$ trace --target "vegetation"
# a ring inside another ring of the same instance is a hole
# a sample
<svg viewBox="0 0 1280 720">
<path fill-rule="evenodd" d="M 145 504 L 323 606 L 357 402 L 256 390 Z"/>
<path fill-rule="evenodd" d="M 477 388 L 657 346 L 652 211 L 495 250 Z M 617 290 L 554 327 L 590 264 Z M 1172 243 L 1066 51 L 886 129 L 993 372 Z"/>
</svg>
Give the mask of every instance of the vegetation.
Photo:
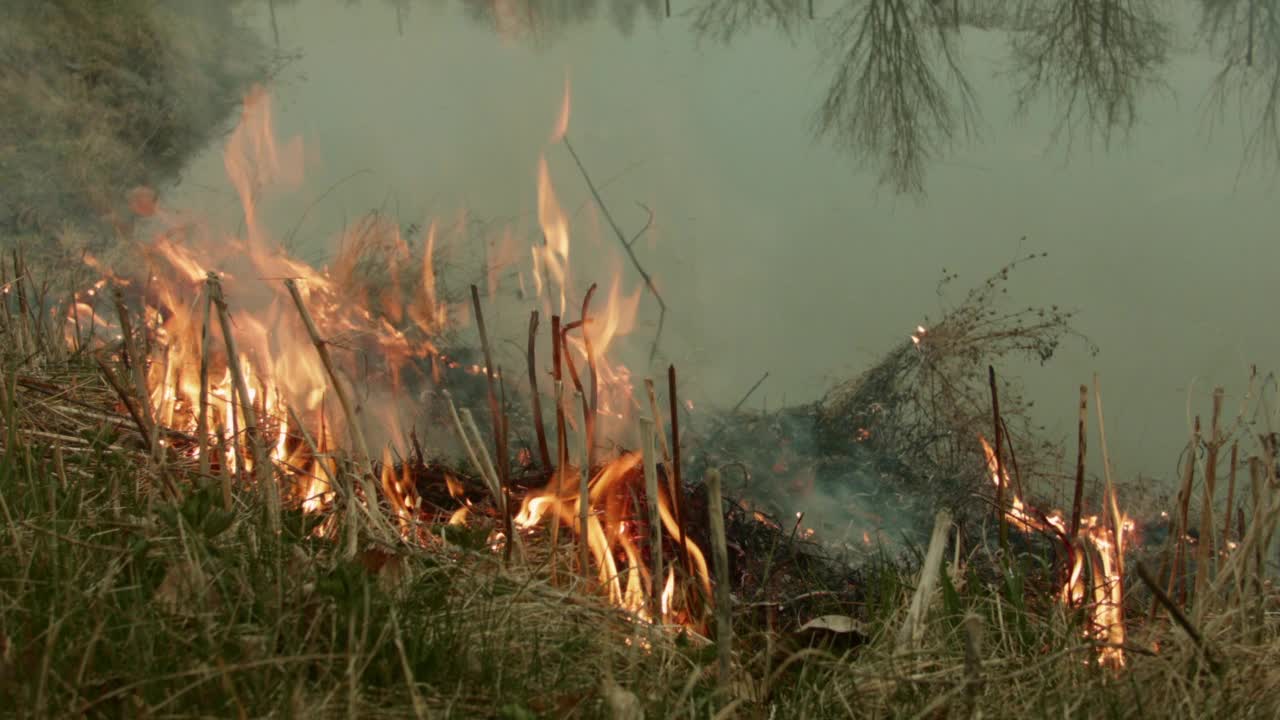
<svg viewBox="0 0 1280 720">
<path fill-rule="evenodd" d="M 115 0 L 88 3 L 75 0 L 16 0 L 0 4 L 0 104 L 4 107 L 0 143 L 0 238 L 26 241 L 29 246 L 44 249 L 57 242 L 72 250 L 98 246 L 128 234 L 132 215 L 127 209 L 127 193 L 138 185 L 158 186 L 173 179 L 184 164 L 218 134 L 249 83 L 264 77 L 273 61 L 254 37 L 236 22 L 230 4 L 182 0 Z"/>
<path fill-rule="evenodd" d="M 477 492 L 467 525 L 424 511 L 393 529 L 399 501 L 365 489 L 375 469 L 355 452 L 334 451 L 332 502 L 317 511 L 299 497 L 295 469 L 274 466 L 265 479 L 285 489 L 283 509 L 253 480 L 195 460 L 192 435 L 140 415 L 130 344 L 155 341 L 148 321 L 99 348 L 63 341 L 64 299 L 85 286 L 81 274 L 28 257 L 11 242 L 0 277 L 0 717 L 69 717 L 646 717 L 1248 717 L 1280 714 L 1276 591 L 1269 577 L 1279 512 L 1274 378 L 1253 377 L 1236 417 L 1224 416 L 1222 392 L 1188 444 L 1179 496 L 1128 538 L 1128 555 L 1053 524 L 1021 488 L 1057 482 L 1052 469 L 1008 451 L 1010 439 L 1027 451 L 1034 433 L 1019 420 L 1020 399 L 1001 383 L 1002 410 L 986 407 L 986 362 L 1007 354 L 1052 355 L 1070 315 L 1057 310 L 998 313 L 992 307 L 1003 271 L 867 373 L 834 389 L 814 412 L 816 453 L 844 452 L 867 431 L 909 471 L 915 487 L 947 487 L 932 538 L 900 549 L 874 543 L 854 560 L 825 557 L 769 513 L 710 498 L 699 482 L 688 482 L 690 537 L 710 552 L 720 601 L 702 595 L 686 622 L 658 627 L 620 609 L 570 568 L 568 543 L 553 544 L 541 529 L 521 532 L 524 551 L 503 562 L 500 513 Z M 73 189 L 41 213 L 17 212 L 27 234 L 67 239 L 40 218 L 100 218 L 123 236 L 116 190 L 164 176 L 217 125 L 213 114 L 141 102 L 169 96 L 148 74 L 144 94 L 119 96 L 119 80 L 97 85 L 53 68 L 45 74 L 0 73 L 14 109 L 0 169 L 36 205 L 40 188 Z M 134 65 L 166 77 L 171 61 L 190 69 L 207 47 L 188 56 L 158 41 L 152 4 L 121 0 L 108 18 L 70 1 L 6 6 L 2 12 L 56 38 L 46 47 L 25 39 L 0 46 L 14 58 L 73 51 L 105 63 L 101 77 Z M 399 279 L 385 252 L 407 265 L 414 252 L 383 239 L 400 237 L 372 215 L 344 267 L 365 300 Z M 1136 509 L 1111 480 L 1102 422 L 1098 424 L 1105 491 L 1076 494 L 1116 539 L 1125 526 L 1117 503 Z M 992 476 L 964 436 L 993 427 L 996 486 L 975 486 Z M 850 27 L 881 11 L 930 18 L 897 0 L 869 0 Z M 877 43 L 865 45 L 863 59 L 882 51 L 923 62 L 923 45 Z M 74 142 L 38 133 L 78 113 Z M 418 489 L 459 500 L 439 472 Z M 230 88 L 242 77 L 237 70 L 190 80 Z M 1122 115 L 1086 104 L 1084 117 L 1107 125 Z M 726 516 L 729 548 L 718 543 L 712 518 Z M 32 175 L 31 162 L 47 160 L 48 177 Z M 1069 572 L 1076 566 L 1085 576 L 1078 596 Z M 714 612 L 728 620 L 729 633 L 709 622 Z M 1083 442 L 1075 482 L 1084 488 Z M 1093 87 L 1113 93 L 1116 83 L 1104 77 Z M 1267 52 L 1261 45 L 1246 57 L 1245 67 Z M 364 506 L 386 522 L 364 522 Z"/>
<path fill-rule="evenodd" d="M 1267 418 L 1246 412 L 1223 421 L 1219 394 L 1210 431 L 1197 438 L 1165 544 L 1153 524 L 1139 531 L 1153 539 L 1135 544 L 1123 582 L 1126 636 L 1121 644 L 1097 635 L 1094 594 L 1065 604 L 1058 590 L 1071 555 L 1052 531 L 1027 532 L 1005 547 L 972 525 L 958 536 L 944 519 L 927 548 L 871 552 L 841 573 L 794 541 L 794 530 L 729 504 L 729 536 L 738 549 L 728 558 L 733 578 L 731 668 L 727 677 L 717 669 L 718 632 L 703 638 L 706 622 L 660 627 L 635 619 L 569 572 L 571 547 L 561 544 L 560 573 L 549 570 L 545 531 L 523 534 L 525 549 L 506 565 L 492 544 L 501 516 L 475 506 L 468 527 L 424 513 L 408 543 L 352 518 L 347 500 L 308 514 L 292 499 L 276 522 L 251 481 L 228 485 L 177 448 L 190 439 L 160 428 L 149 435 L 170 438 L 173 450 L 155 450 L 120 403 L 123 367 L 106 376 L 87 351 L 64 350 L 36 317 L 32 283 L 6 284 L 0 416 L 0 704 L 14 717 L 258 716 L 373 717 L 916 717 L 1070 715 L 1117 717 L 1252 716 L 1280 712 L 1280 686 L 1257 676 L 1280 657 L 1266 551 L 1280 515 L 1273 444 L 1263 443 L 1253 457 L 1224 452 L 1232 442 L 1248 442 Z M 1056 319 L 965 312 L 936 324 L 962 338 L 986 327 L 996 345 L 1048 354 Z M 940 331 L 926 352 L 932 364 L 968 366 L 964 341 L 955 360 L 940 358 L 947 342 Z M 335 487 L 357 499 L 358 463 L 342 462 Z M 886 389 L 864 380 L 832 394 L 827 413 L 863 388 Z M 1267 386 L 1258 381 L 1249 397 L 1262 408 Z M 919 417 L 889 413 L 914 432 Z M 983 285 L 971 297 L 986 298 L 995 285 Z M 1253 473 L 1237 483 L 1237 467 Z"/>
</svg>

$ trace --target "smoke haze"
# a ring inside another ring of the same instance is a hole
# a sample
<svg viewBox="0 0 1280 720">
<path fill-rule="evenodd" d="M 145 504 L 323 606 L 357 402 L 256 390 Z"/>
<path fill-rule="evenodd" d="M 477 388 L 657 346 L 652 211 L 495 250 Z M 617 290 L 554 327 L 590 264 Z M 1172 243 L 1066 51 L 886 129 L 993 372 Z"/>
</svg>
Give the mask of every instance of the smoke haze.
<svg viewBox="0 0 1280 720">
<path fill-rule="evenodd" d="M 1077 307 L 1077 327 L 1102 348 L 1096 358 L 1082 345 L 1068 345 L 1047 365 L 1001 369 L 1022 377 L 1051 435 L 1074 436 L 1077 385 L 1100 373 L 1111 455 L 1121 477 L 1144 473 L 1170 479 L 1186 436 L 1186 393 L 1193 387 L 1194 412 L 1206 412 L 1211 386 L 1224 383 L 1231 399 L 1244 390 L 1250 362 L 1269 371 L 1280 344 L 1270 332 L 1271 277 L 1280 265 L 1280 246 L 1274 240 L 1274 185 L 1260 174 L 1240 174 L 1239 118 L 1228 115 L 1213 138 L 1206 134 L 1201 102 L 1219 65 L 1200 51 L 1175 52 L 1165 75 L 1170 91 L 1143 96 L 1132 138 L 1103 147 L 1050 147 L 1054 110 L 1041 105 L 1014 122 L 1005 34 L 966 29 L 962 48 L 984 120 L 981 138 L 930 167 L 923 200 L 895 196 L 847 154 L 812 138 L 811 122 L 827 82 L 816 43 L 802 30 L 795 40 L 765 29 L 744 34 L 727 46 L 695 42 L 686 17 L 653 20 L 644 12 L 626 37 L 606 17 L 570 26 L 545 43 L 503 38 L 450 4 L 344 3 L 310 0 L 275 9 L 280 45 L 303 53 L 275 86 L 278 134 L 303 136 L 308 162 L 304 188 L 263 205 L 263 220 L 282 235 L 305 217 L 297 235 L 304 258 L 325 257 L 342 226 L 372 208 L 385 208 L 407 222 L 455 222 L 462 210 L 495 226 L 512 217 L 535 228 L 537 162 L 544 150 L 561 204 L 572 215 L 573 250 L 597 256 L 603 284 L 616 263 L 631 289 L 640 287 L 564 148 L 548 145 L 568 73 L 572 88 L 571 138 L 626 233 L 645 223 L 642 202 L 655 212 L 654 227 L 636 249 L 672 307 L 662 349 L 675 362 L 695 403 L 733 404 L 766 369 L 772 374 L 750 402 L 776 405 L 815 399 L 830 381 L 854 375 L 943 307 L 934 290 L 943 269 L 960 273 L 959 293 L 1022 252 L 1049 251 L 1049 258 L 1019 270 L 1010 287 L 1011 303 Z M 164 197 L 168 204 L 234 217 L 237 205 L 225 181 L 220 148 L 211 148 Z M 645 296 L 645 318 L 624 358 L 641 376 L 656 314 Z M 273 29 L 264 3 L 252 20 L 269 41 Z M 518 340 L 525 309 L 504 318 Z M 515 237 L 522 258 L 537 235 Z"/>
</svg>

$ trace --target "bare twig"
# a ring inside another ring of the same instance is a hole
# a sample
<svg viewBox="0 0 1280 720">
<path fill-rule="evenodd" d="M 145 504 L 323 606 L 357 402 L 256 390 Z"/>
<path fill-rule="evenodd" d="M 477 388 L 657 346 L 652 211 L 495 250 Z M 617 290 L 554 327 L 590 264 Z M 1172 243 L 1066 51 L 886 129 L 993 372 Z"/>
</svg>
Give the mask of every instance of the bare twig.
<svg viewBox="0 0 1280 720">
<path fill-rule="evenodd" d="M 582 467 L 579 472 L 578 499 L 579 543 L 579 553 L 580 571 L 584 579 L 589 581 L 590 577 L 589 562 L 589 523 L 590 507 L 589 484 L 591 470 L 588 460 L 588 445 L 584 438 L 584 445 L 581 459 Z M 579 407 L 582 407 L 584 434 L 586 425 L 586 405 L 580 390 L 578 390 Z"/>
<path fill-rule="evenodd" d="M 339 377 L 328 348 L 329 343 L 321 335 L 305 303 L 295 280 L 285 278 L 284 283 L 292 298 L 337 396 L 354 443 L 361 472 L 359 473 L 361 488 L 365 496 L 365 512 L 371 523 L 388 537 L 398 539 L 399 535 L 378 510 L 378 495 L 374 481 L 375 477 L 369 450 L 346 388 Z"/>
<path fill-rule="evenodd" d="M 731 615 L 728 558 L 721 489 L 721 477 L 718 470 L 710 469 L 705 476 L 708 499 L 708 517 L 713 548 L 716 578 L 715 589 L 716 642 L 719 672 L 718 683 L 722 691 L 731 687 L 732 626 Z"/>
<path fill-rule="evenodd" d="M 1203 637 L 1182 611 L 1178 605 L 1159 585 L 1149 572 L 1143 563 L 1139 562 L 1136 569 L 1138 576 L 1159 604 L 1169 611 L 1171 616 L 1200 650 L 1212 667 L 1218 667 L 1218 663 Z"/>
<path fill-rule="evenodd" d="M 279 488 L 274 477 L 257 422 L 256 414 L 245 377 L 239 361 L 239 355 L 226 303 L 224 299 L 220 282 L 216 273 L 210 272 L 207 277 L 207 286 L 219 318 L 229 367 L 245 421 L 245 427 L 254 460 L 254 470 L 264 498 L 269 531 L 274 537 L 279 531 L 281 510 Z"/>
<path fill-rule="evenodd" d="M 1002 449 L 1003 445 L 1003 435 L 996 378 L 994 367 L 989 364 L 988 373 L 994 429 L 994 445 L 995 475 L 997 483 L 996 501 L 999 525 L 999 541 L 1001 550 L 1007 555 L 1009 550 L 1008 539 L 1008 521 L 1005 498 L 1006 490 L 1006 474 L 1003 469 Z"/>
<path fill-rule="evenodd" d="M 654 433 L 654 419 L 646 417 L 639 418 L 641 438 L 641 448 L 643 455 L 643 468 L 650 537 L 651 580 L 649 589 L 650 613 L 655 623 L 662 621 L 661 600 L 663 577 L 662 536 L 659 502 L 659 488 L 656 465 L 656 451 Z"/>
<path fill-rule="evenodd" d="M 1224 512 L 1224 521 L 1222 537 L 1222 548 L 1231 548 L 1230 541 L 1234 511 L 1234 501 L 1238 461 L 1238 441 L 1233 441 L 1231 449 L 1228 487 Z"/>
<path fill-rule="evenodd" d="M 504 549 L 504 560 L 509 562 L 514 544 L 513 539 L 513 527 L 508 496 L 510 492 L 509 481 L 509 465 L 504 428 L 504 410 L 500 408 L 494 374 L 495 370 L 481 305 L 478 286 L 472 284 L 470 288 L 473 306 L 485 361 L 485 371 L 488 388 L 488 402 L 492 418 L 497 464 L 498 479 L 504 499 L 502 504 L 504 531 L 508 540 Z"/>
<path fill-rule="evenodd" d="M 588 330 L 588 326 L 590 322 L 588 313 L 591 300 L 598 286 L 594 282 L 585 293 L 583 301 L 580 323 L 589 373 L 589 387 L 590 391 L 589 410 L 585 420 L 585 427 L 587 446 L 587 468 L 593 468 L 595 464 L 595 449 L 596 441 L 595 428 L 598 411 L 598 400 L 599 384 L 597 362 Z"/>
<path fill-rule="evenodd" d="M 572 157 L 598 206 L 647 288 L 658 304 L 660 309 L 658 324 L 650 354 L 650 364 L 656 356 L 667 312 L 667 305 L 649 273 L 640 263 L 631 244 L 623 233 L 604 202 L 590 176 L 571 143 L 567 134 L 562 137 L 562 142 Z"/>
<path fill-rule="evenodd" d="M 679 428 L 679 411 L 676 372 L 674 365 L 668 367 L 668 383 L 669 401 L 672 429 L 672 462 L 669 475 L 670 492 L 680 535 L 681 554 L 687 578 L 694 576 L 688 544 L 688 528 L 685 517 L 685 508 L 686 504 L 682 479 Z"/>
<path fill-rule="evenodd" d="M 209 332 L 212 303 L 212 293 L 206 281 L 201 333 L 201 352 L 199 374 L 199 391 L 197 423 L 199 470 L 201 476 L 208 476 L 210 469 L 208 427 L 209 357 L 210 353 Z"/>
<path fill-rule="evenodd" d="M 664 462 L 669 470 L 671 465 L 671 450 L 667 438 L 664 425 L 656 397 L 655 384 L 652 378 L 645 378 L 644 382 L 652 415 L 655 421 L 657 434 L 663 453 Z"/>
<path fill-rule="evenodd" d="M 1080 392 L 1078 427 L 1078 445 L 1075 481 L 1070 530 L 1070 539 L 1078 536 L 1082 510 L 1085 472 L 1085 462 L 1087 450 L 1087 411 L 1088 389 L 1086 385 L 1080 385 Z"/>
<path fill-rule="evenodd" d="M 539 317 L 538 311 L 534 310 L 530 315 L 527 358 L 533 418 L 541 463 L 544 469 L 550 471 L 553 467 L 551 459 L 543 421 L 540 393 L 538 386 L 536 364 L 536 339 Z"/>
<path fill-rule="evenodd" d="M 913 652 L 922 640 L 925 628 L 925 616 L 942 569 L 943 554 L 951 525 L 951 517 L 947 511 L 943 510 L 937 513 L 930 541 L 921 570 L 920 578 L 913 595 L 906 618 L 897 635 L 895 647 L 895 652 L 900 654 Z"/>
</svg>

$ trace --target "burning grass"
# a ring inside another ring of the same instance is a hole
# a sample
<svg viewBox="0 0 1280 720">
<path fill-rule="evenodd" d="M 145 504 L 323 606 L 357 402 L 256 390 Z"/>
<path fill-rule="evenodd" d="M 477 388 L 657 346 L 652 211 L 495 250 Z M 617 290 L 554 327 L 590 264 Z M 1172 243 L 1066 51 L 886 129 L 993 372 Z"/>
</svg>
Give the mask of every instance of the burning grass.
<svg viewBox="0 0 1280 720">
<path fill-rule="evenodd" d="M 241 715 L 535 717 L 544 716 L 637 717 L 617 708 L 641 707 L 652 717 L 699 717 L 730 704 L 738 717 L 923 716 L 967 714 L 972 708 L 994 717 L 1058 714 L 1183 717 L 1269 715 L 1280 709 L 1280 695 L 1261 673 L 1278 659 L 1271 591 L 1259 575 L 1239 575 L 1227 553 L 1214 576 L 1226 581 L 1203 612 L 1187 611 L 1196 639 L 1173 621 L 1147 619 L 1152 597 L 1132 574 L 1125 578 L 1128 636 L 1124 668 L 1099 667 L 1104 641 L 1087 635 L 1089 604 L 1066 605 L 1044 579 L 1054 577 L 1044 554 L 1019 553 L 994 577 L 978 547 L 959 553 L 949 544 L 918 643 L 904 651 L 897 639 L 919 581 L 919 565 L 881 554 L 841 577 L 794 574 L 786 595 L 767 602 L 744 594 L 767 581 L 733 578 L 734 655 L 731 682 L 717 682 L 714 642 L 642 623 L 571 571 L 572 547 L 560 546 L 560 571 L 553 577 L 545 527 L 522 534 L 524 555 L 508 566 L 491 546 L 499 521 L 474 478 L 408 462 L 417 487 L 440 487 L 422 508 L 456 502 L 476 508 L 470 527 L 424 512 L 418 542 L 385 542 L 365 533 L 356 554 L 316 531 L 332 516 L 285 509 L 277 535 L 268 531 L 259 495 L 238 486 L 228 512 L 219 483 L 175 465 L 184 499 L 167 501 L 152 488 L 158 471 L 126 418 L 107 410 L 115 402 L 96 367 L 74 362 L 42 370 L 42 381 L 8 367 L 0 406 L 5 450 L 0 465 L 4 552 L 0 554 L 0 695 L 23 716 Z M 730 503 L 727 535 L 732 543 L 752 547 L 747 529 L 763 525 Z M 772 535 L 780 567 L 797 548 L 787 538 Z"/>
<path fill-rule="evenodd" d="M 764 467 L 782 474 L 790 461 L 730 458 L 708 438 L 682 431 L 677 371 L 639 392 L 609 349 L 635 325 L 640 293 L 626 294 L 620 273 L 601 295 L 575 281 L 568 223 L 540 162 L 538 242 L 524 265 L 537 305 L 519 363 L 494 350 L 479 289 L 460 301 L 437 274 L 437 226 L 408 231 L 375 215 L 357 227 L 331 264 L 317 268 L 293 258 L 257 219 L 262 187 L 297 176 L 298 146 L 275 142 L 266 94 L 253 93 L 226 150 L 227 171 L 244 204 L 244 234 L 222 234 L 149 201 L 134 208 L 159 224 L 123 266 L 98 258 L 62 276 L 13 252 L 3 267 L 0 387 L 0 702 L 30 716 L 234 715 L 239 716 L 742 717 L 1095 715 L 1189 717 L 1280 712 L 1280 690 L 1257 675 L 1279 653 L 1268 564 L 1280 513 L 1270 384 L 1254 382 L 1234 423 L 1225 420 L 1217 392 L 1207 435 L 1196 429 L 1165 549 L 1137 543 L 1149 525 L 1128 518 L 1107 457 L 1100 392 L 1093 393 L 1105 488 L 1098 498 L 1084 493 L 1088 394 L 1083 392 L 1072 512 L 1042 507 L 1032 489 L 1061 476 L 1020 419 L 1021 402 L 986 362 L 1020 350 L 1047 359 L 1067 328 L 1065 314 L 994 310 L 1001 272 L 928 329 L 922 326 L 867 374 L 834 390 L 819 407 L 783 419 L 808 419 L 819 466 L 873 468 L 872 483 L 934 499 L 932 534 L 893 545 L 876 536 L 834 553 L 829 532 L 750 500 L 721 499 L 721 477 L 739 473 L 758 492 Z M 474 364 L 447 349 L 462 330 L 480 341 Z M 526 400 L 536 444 L 512 426 Z M 778 417 L 754 419 L 756 432 L 775 433 Z M 570 109 L 567 94 L 554 139 L 564 138 Z"/>
</svg>

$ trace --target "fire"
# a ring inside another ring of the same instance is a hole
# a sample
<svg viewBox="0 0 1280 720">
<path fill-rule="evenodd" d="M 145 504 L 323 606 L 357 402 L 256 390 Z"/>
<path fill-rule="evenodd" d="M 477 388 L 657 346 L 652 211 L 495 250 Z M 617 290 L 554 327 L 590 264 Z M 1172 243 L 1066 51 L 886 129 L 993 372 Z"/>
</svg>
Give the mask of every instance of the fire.
<svg viewBox="0 0 1280 720">
<path fill-rule="evenodd" d="M 409 409 L 412 383 L 441 382 L 452 371 L 485 374 L 486 368 L 445 357 L 435 340 L 463 313 L 442 300 L 435 262 L 439 231 L 434 221 L 413 237 L 380 216 L 367 216 L 342 238 L 341 249 L 327 266 L 315 267 L 290 255 L 263 221 L 263 198 L 277 187 L 297 186 L 303 179 L 302 141 L 276 142 L 269 95 L 257 88 L 245 100 L 240 122 L 224 146 L 224 168 L 242 206 L 242 230 L 231 234 L 160 205 L 154 192 L 139 188 L 129 195 L 136 212 L 159 230 L 140 246 L 135 267 L 116 272 L 94 257 L 85 259 L 104 279 L 74 294 L 64 329 L 72 345 L 120 354 L 130 343 L 119 317 L 131 318 L 145 340 L 144 356 L 128 358 L 145 384 L 145 410 L 155 423 L 197 439 L 174 450 L 201 459 L 202 469 L 239 485 L 277 481 L 282 498 L 311 514 L 335 510 L 340 447 L 374 456 L 355 459 L 367 467 L 342 497 L 373 517 L 390 508 L 389 528 L 407 542 L 421 542 L 422 498 L 408 464 L 397 465 L 391 444 L 403 441 L 401 409 Z M 595 468 L 556 467 L 547 486 L 527 494 L 514 521 L 526 531 L 545 521 L 567 527 L 586 546 L 590 567 L 583 569 L 614 605 L 649 623 L 695 623 L 688 594 L 694 588 L 711 597 L 707 559 L 677 519 L 677 503 L 666 484 L 654 499 L 664 542 L 653 548 L 640 453 L 619 451 L 595 457 L 611 430 L 600 419 L 625 428 L 636 406 L 629 369 L 615 358 L 618 340 L 634 330 L 642 286 L 626 291 L 619 267 L 598 297 L 576 283 L 570 260 L 570 222 L 558 199 L 545 153 L 537 163 L 537 220 L 544 239 L 531 249 L 532 266 L 517 270 L 522 285 L 529 274 L 542 309 L 564 317 L 563 358 L 593 390 Z M 444 476 L 449 495 L 460 504 L 446 522 L 465 526 L 486 512 L 471 504 L 456 476 Z M 552 140 L 558 142 L 567 132 L 571 108 L 568 76 Z M 107 284 L 128 290 L 132 307 L 113 314 Z M 501 250 L 504 264 L 524 255 L 513 250 L 518 233 L 506 232 Z M 384 274 L 374 283 L 361 279 L 371 257 Z M 589 471 L 586 497 L 578 497 L 580 472 Z M 583 433 L 573 411 L 567 418 L 574 433 Z M 510 540 L 499 533 L 490 538 L 495 549 Z M 488 272 L 491 293 L 500 274 Z M 533 455 L 526 450 L 520 462 L 532 465 Z M 588 509 L 585 527 L 579 522 L 582 505 Z M 332 535 L 333 523 L 324 523 L 322 534 Z M 659 555 L 665 570 L 653 571 Z"/>
<path fill-rule="evenodd" d="M 659 597 L 662 618 L 651 618 L 648 588 L 653 587 L 650 569 L 645 563 L 637 538 L 645 535 L 635 531 L 644 527 L 640 508 L 634 507 L 635 499 L 644 493 L 643 477 L 640 472 L 641 454 L 634 452 L 624 452 L 603 467 L 590 479 L 586 501 L 588 505 L 587 543 L 599 585 L 604 588 L 611 602 L 645 621 L 669 623 L 674 621 L 672 602 L 676 592 L 676 577 L 673 570 L 669 571 Z M 582 501 L 577 492 L 578 468 L 559 469 L 546 488 L 526 498 L 515 521 L 521 529 L 534 529 L 546 516 L 570 529 L 580 540 L 579 505 Z M 673 547 L 682 544 L 682 535 L 666 492 L 659 492 L 658 508 L 662 526 Z M 709 598 L 711 590 L 707 562 L 701 549 L 690 539 L 687 545 L 696 580 Z M 662 552 L 661 548 L 649 548 L 650 552 Z"/>
<path fill-rule="evenodd" d="M 257 88 L 245 100 L 241 121 L 225 145 L 224 166 L 243 210 L 243 235 L 221 234 L 204 223 L 159 206 L 152 191 L 134 189 L 129 196 L 139 214 L 152 217 L 162 228 L 139 249 L 141 260 L 131 272 L 115 273 L 94 257 L 85 261 L 105 278 L 76 294 L 63 327 L 73 346 L 108 347 L 124 338 L 117 317 L 99 292 L 109 280 L 142 302 L 141 324 L 145 326 L 150 354 L 142 360 L 148 393 L 146 414 L 162 425 L 193 435 L 207 433 L 204 446 L 210 469 L 245 481 L 256 470 L 249 431 L 258 434 L 268 462 L 292 488 L 291 494 L 307 512 L 320 512 L 333 504 L 334 441 L 356 430 L 346 425 L 354 420 L 366 431 L 399 426 L 394 403 L 367 402 L 368 414 L 350 415 L 330 401 L 334 381 L 374 376 L 373 397 L 394 395 L 409 375 L 421 379 L 436 352 L 435 337 L 446 325 L 450 309 L 438 298 L 434 269 L 435 225 L 425 230 L 418 286 L 407 294 L 392 262 L 388 262 L 389 284 L 374 304 L 353 274 L 361 258 L 374 250 L 403 261 L 410 251 L 396 224 L 376 219 L 365 221 L 343 241 L 343 249 L 329 267 L 315 268 L 288 255 L 259 219 L 262 196 L 279 186 L 296 186 L 302 179 L 301 141 L 276 142 L 269 96 Z M 323 341 L 332 343 L 335 368 L 328 372 L 283 280 L 291 278 Z M 384 478 L 383 490 L 401 518 L 417 509 L 403 479 Z M 225 307 L 210 301 L 211 277 L 222 287 Z M 240 396 L 233 379 L 236 364 L 246 384 L 245 398 Z M 232 355 L 220 319 L 233 330 L 237 351 Z M 202 398 L 209 399 L 202 423 Z M 198 447 L 182 450 L 196 456 Z"/>
<path fill-rule="evenodd" d="M 1059 594 L 1062 602 L 1069 606 L 1088 605 L 1090 621 L 1085 633 L 1087 637 L 1102 644 L 1097 658 L 1101 664 L 1116 667 L 1124 666 L 1125 658 L 1122 647 L 1125 642 L 1123 572 L 1126 534 L 1131 534 L 1135 528 L 1134 520 L 1119 512 L 1113 492 L 1104 501 L 1110 508 L 1111 523 L 1101 522 L 1096 515 L 1082 518 L 1078 537 L 1066 538 L 1069 531 L 1061 514 L 1056 512 L 1047 516 L 1031 514 L 1021 497 L 1012 491 L 1006 469 L 998 463 L 994 450 L 981 435 L 980 440 L 993 481 L 999 487 L 1002 483 L 1010 498 L 1005 514 L 1011 524 L 1023 532 L 1048 532 L 1067 539 L 1070 544 L 1071 567 Z"/>
</svg>

